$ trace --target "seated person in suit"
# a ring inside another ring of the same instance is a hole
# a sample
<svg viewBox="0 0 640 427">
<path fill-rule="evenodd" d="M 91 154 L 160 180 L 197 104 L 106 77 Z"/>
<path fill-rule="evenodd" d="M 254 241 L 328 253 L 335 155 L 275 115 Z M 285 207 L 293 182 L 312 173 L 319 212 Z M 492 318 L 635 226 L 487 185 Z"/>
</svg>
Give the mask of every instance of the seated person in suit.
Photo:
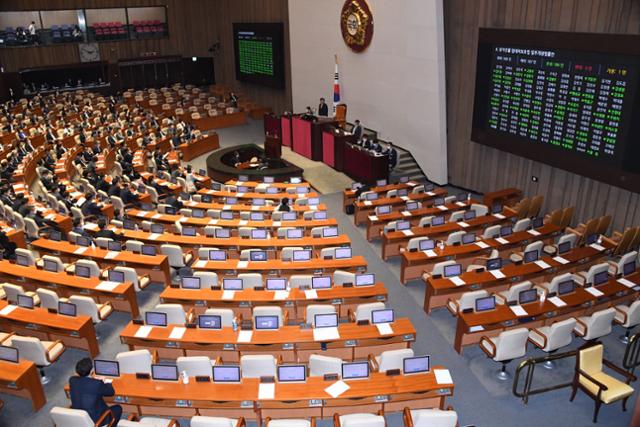
<svg viewBox="0 0 640 427">
<path fill-rule="evenodd" d="M 364 134 L 360 143 L 361 146 L 366 149 L 370 149 L 372 148 L 372 144 L 370 140 L 369 141 L 369 136 L 365 134 L 365 136 Z"/>
<path fill-rule="evenodd" d="M 123 188 L 120 193 L 120 197 L 125 205 L 136 204 L 139 200 L 139 196 L 135 193 L 136 187 L 132 184 L 131 186 Z"/>
<path fill-rule="evenodd" d="M 328 115 L 328 106 L 326 103 L 324 98 L 320 98 L 320 102 L 318 108 L 318 116 L 322 116 L 327 117 Z"/>
<path fill-rule="evenodd" d="M 354 126 L 351 133 L 356 136 L 357 140 L 359 140 L 362 138 L 363 132 L 363 128 L 361 125 L 359 120 L 357 118 L 354 123 Z"/>
<path fill-rule="evenodd" d="M 277 211 L 282 212 L 287 212 L 291 211 L 291 207 L 289 205 L 289 200 L 287 197 L 283 197 L 281 200 L 280 204 L 277 208 Z"/>
<path fill-rule="evenodd" d="M 101 380 L 93 378 L 89 376 L 93 370 L 93 361 L 89 358 L 82 358 L 76 365 L 76 370 L 77 376 L 70 377 L 69 382 L 71 404 L 71 408 L 78 409 L 86 411 L 94 422 L 98 420 L 104 412 L 110 409 L 112 414 L 106 418 L 105 423 L 113 421 L 111 417 L 115 418 L 113 425 L 117 425 L 122 415 L 122 408 L 119 404 L 108 407 L 104 401 L 104 397 L 114 396 L 115 392 L 112 385 Z"/>
<path fill-rule="evenodd" d="M 121 239 L 121 236 L 117 234 L 113 231 L 106 228 L 107 222 L 105 218 L 101 217 L 97 223 L 99 230 L 95 233 L 95 237 L 102 237 L 111 239 L 117 241 Z"/>
<path fill-rule="evenodd" d="M 83 215 L 88 216 L 96 216 L 101 214 L 102 204 L 96 203 L 94 194 L 90 193 L 86 195 L 86 200 L 83 204 L 81 208 Z"/>
<path fill-rule="evenodd" d="M 5 232 L 0 230 L 0 250 L 2 250 L 3 258 L 6 259 L 11 259 L 11 260 L 15 259 L 15 251 L 17 247 L 16 243 L 10 241 L 8 237 Z"/>
<path fill-rule="evenodd" d="M 371 150 L 377 153 L 381 153 L 383 150 L 382 146 L 380 144 L 376 139 L 371 145 Z"/>
</svg>

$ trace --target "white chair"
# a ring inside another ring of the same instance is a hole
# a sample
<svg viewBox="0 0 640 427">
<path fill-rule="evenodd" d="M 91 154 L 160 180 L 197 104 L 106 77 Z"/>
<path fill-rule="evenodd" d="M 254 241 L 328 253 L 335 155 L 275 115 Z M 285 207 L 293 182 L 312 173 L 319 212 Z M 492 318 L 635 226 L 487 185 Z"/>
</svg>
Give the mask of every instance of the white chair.
<svg viewBox="0 0 640 427">
<path fill-rule="evenodd" d="M 385 427 L 386 424 L 384 416 L 371 414 L 361 413 L 354 414 L 341 415 L 335 414 L 334 417 L 334 427 Z"/>
<path fill-rule="evenodd" d="M 31 361 L 40 369 L 41 377 L 41 382 L 46 385 L 51 380 L 44 374 L 44 368 L 49 366 L 57 360 L 66 348 L 60 340 L 54 341 L 42 341 L 35 337 L 28 337 L 13 335 L 10 339 L 11 343 L 10 345 L 18 349 L 19 354 L 21 358 Z"/>
<path fill-rule="evenodd" d="M 456 202 L 457 201 L 457 197 L 454 195 L 450 196 L 448 196 L 444 198 L 444 203 L 447 204 L 451 204 Z"/>
<path fill-rule="evenodd" d="M 151 366 L 153 362 L 152 354 L 146 349 L 129 351 L 118 353 L 115 358 L 119 364 L 120 374 L 129 374 L 144 373 L 151 374 Z"/>
<path fill-rule="evenodd" d="M 414 237 L 409 240 L 407 244 L 406 250 L 411 251 L 409 252 L 419 250 L 420 244 L 421 243 L 419 242 L 431 240 L 430 239 L 429 237 Z M 400 248 L 400 249 L 402 253 L 404 248 Z"/>
<path fill-rule="evenodd" d="M 26 234 L 28 239 L 33 240 L 37 240 L 39 237 L 39 228 L 36 222 L 31 218 L 26 217 L 28 218 L 24 218 L 24 225 Z"/>
<path fill-rule="evenodd" d="M 453 410 L 429 409 L 414 409 L 404 408 L 404 423 L 405 427 L 456 427 L 458 419 L 457 413 Z"/>
<path fill-rule="evenodd" d="M 193 273 L 193 277 L 200 277 L 200 289 L 210 289 L 215 286 L 218 286 L 218 277 L 217 273 L 213 272 L 205 271 L 197 271 Z"/>
<path fill-rule="evenodd" d="M 181 248 L 177 245 L 169 244 L 162 244 L 160 249 L 162 254 L 168 256 L 169 265 L 173 268 L 181 268 L 191 264 L 193 260 L 193 256 L 191 252 L 183 253 Z"/>
<path fill-rule="evenodd" d="M 95 261 L 91 260 L 83 259 L 79 259 L 73 264 L 69 265 L 65 270 L 71 274 L 75 274 L 76 270 L 76 266 L 81 266 L 89 268 L 89 273 L 90 277 L 100 277 L 101 274 L 101 270 L 99 266 Z"/>
<path fill-rule="evenodd" d="M 576 319 L 577 323 L 574 329 L 575 334 L 587 341 L 591 341 L 601 337 L 607 335 L 611 332 L 613 319 L 614 319 L 617 311 L 613 308 L 610 308 L 598 311 L 589 316 L 583 316 Z"/>
<path fill-rule="evenodd" d="M 464 215 L 465 211 L 455 211 L 457 212 L 452 212 L 449 218 L 449 222 L 456 222 L 461 221 L 464 219 Z"/>
<path fill-rule="evenodd" d="M 500 232 L 501 226 L 499 225 L 494 225 L 488 227 L 484 230 L 482 235 L 482 239 L 491 239 L 500 237 Z"/>
<path fill-rule="evenodd" d="M 323 376 L 327 374 L 340 374 L 341 372 L 343 360 L 339 358 L 315 354 L 310 355 L 308 363 L 309 372 L 309 376 Z"/>
<path fill-rule="evenodd" d="M 212 377 L 212 366 L 216 363 L 206 356 L 181 356 L 176 359 L 178 371 L 181 372 L 185 371 L 189 377 L 204 376 Z"/>
<path fill-rule="evenodd" d="M 487 206 L 486 205 L 478 204 L 474 204 L 476 203 L 472 204 L 470 209 L 476 212 L 476 217 L 484 216 L 487 215 L 489 210 Z"/>
<path fill-rule="evenodd" d="M 512 230 L 514 233 L 527 230 L 530 226 L 532 221 L 528 218 L 524 218 L 517 221 L 513 227 Z"/>
<path fill-rule="evenodd" d="M 151 282 L 151 278 L 147 275 L 139 276 L 134 268 L 130 267 L 120 266 L 116 266 L 111 270 L 118 272 L 122 272 L 124 275 L 124 282 L 131 282 L 134 286 L 135 291 L 138 292 L 147 287 Z"/>
<path fill-rule="evenodd" d="M 238 279 L 242 279 L 243 287 L 244 289 L 259 288 L 263 286 L 262 274 L 258 273 L 242 273 L 237 275 Z"/>
<path fill-rule="evenodd" d="M 221 325 L 223 328 L 228 327 L 232 327 L 235 315 L 232 309 L 224 308 L 207 308 L 204 313 L 206 315 L 217 315 L 221 317 Z"/>
<path fill-rule="evenodd" d="M 165 313 L 167 318 L 167 324 L 174 325 L 184 325 L 191 322 L 192 318 L 192 312 L 186 313 L 182 305 L 173 303 L 165 303 L 161 304 L 157 304 L 152 311 L 156 311 L 158 312 Z"/>
<path fill-rule="evenodd" d="M 127 251 L 134 252 L 141 252 L 142 248 L 142 246 L 145 244 L 141 241 L 133 240 L 127 240 L 125 243 L 125 247 Z"/>
<path fill-rule="evenodd" d="M 386 234 L 393 232 L 395 232 L 397 227 L 397 221 L 391 221 L 387 223 L 386 223 L 383 228 L 383 233 Z"/>
<path fill-rule="evenodd" d="M 61 301 L 65 302 L 68 301 L 67 298 L 59 298 L 56 292 L 52 290 L 44 288 L 39 288 L 35 291 L 40 300 L 41 307 L 49 309 L 53 309 L 58 310 L 58 303 Z"/>
<path fill-rule="evenodd" d="M 89 296 L 74 295 L 69 298 L 69 302 L 76 305 L 77 313 L 88 316 L 92 319 L 93 323 L 99 323 L 106 318 L 114 311 L 110 301 L 103 303 L 97 303 Z"/>
<path fill-rule="evenodd" d="M 559 246 L 564 243 L 569 242 L 571 250 L 576 247 L 577 241 L 577 234 L 571 233 L 561 235 L 555 245 L 548 245 L 544 246 L 543 250 L 546 254 L 550 255 L 554 255 L 558 250 Z"/>
<path fill-rule="evenodd" d="M 569 318 L 564 320 L 556 322 L 551 325 L 537 328 L 530 329 L 528 341 L 547 353 L 552 353 L 570 344 L 573 338 L 573 334 L 572 333 L 576 325 L 576 320 L 573 318 Z M 552 369 L 555 364 L 551 361 L 547 361 L 542 365 L 548 369 Z"/>
<path fill-rule="evenodd" d="M 108 249 L 108 247 L 109 243 L 113 241 L 113 239 L 104 237 L 97 237 L 95 240 L 97 246 L 103 249 Z"/>
<path fill-rule="evenodd" d="M 22 248 L 16 248 L 15 253 L 17 258 L 19 256 L 25 257 L 26 261 L 27 259 L 28 266 L 32 266 L 36 265 L 36 259 L 32 251 Z"/>
<path fill-rule="evenodd" d="M 499 336 L 495 337 L 482 336 L 479 344 L 481 349 L 485 352 L 487 356 L 502 364 L 502 367 L 498 374 L 498 379 L 503 380 L 507 380 L 511 376 L 506 372 L 506 367 L 509 362 L 514 359 L 519 358 L 524 356 L 526 352 L 526 345 L 529 334 L 528 328 L 517 328 L 508 330 L 501 332 Z"/>
<path fill-rule="evenodd" d="M 616 261 L 608 261 L 609 267 L 609 275 L 615 276 L 619 274 L 623 274 L 624 268 L 625 265 L 632 262 L 636 262 L 637 266 L 638 256 L 638 251 L 632 251 L 623 255 Z"/>
<path fill-rule="evenodd" d="M 221 417 L 199 416 L 193 416 L 190 421 L 190 427 L 240 427 L 240 420 Z"/>
<path fill-rule="evenodd" d="M 274 420 L 267 417 L 266 422 L 266 427 L 312 427 L 312 422 L 308 420 L 304 419 L 282 419 Z"/>
<path fill-rule="evenodd" d="M 253 227 L 239 227 L 238 230 L 238 236 L 241 238 L 250 238 L 251 236 L 251 231 L 257 228 Z"/>
<path fill-rule="evenodd" d="M 558 285 L 563 282 L 571 280 L 575 282 L 576 278 L 574 274 L 570 273 L 565 273 L 555 277 L 549 282 L 545 282 L 538 285 L 536 287 L 542 290 L 548 295 L 551 294 L 557 294 L 558 290 Z"/>
<path fill-rule="evenodd" d="M 2 285 L 8 301 L 13 304 L 17 304 L 18 299 L 18 295 L 26 295 L 32 297 L 34 301 L 34 305 L 40 305 L 40 299 L 38 295 L 34 292 L 30 291 L 25 291 L 23 287 L 19 285 L 4 282 Z"/>
<path fill-rule="evenodd" d="M 290 288 L 310 288 L 312 284 L 312 275 L 292 275 L 289 280 L 289 284 Z"/>
<path fill-rule="evenodd" d="M 595 276 L 599 273 L 605 272 L 609 272 L 609 264 L 605 262 L 593 265 L 592 265 L 586 273 L 583 271 L 576 273 L 574 277 L 583 285 L 589 284 L 593 284 Z"/>
<path fill-rule="evenodd" d="M 630 306 L 622 305 L 615 306 L 616 314 L 613 321 L 626 329 L 625 335 L 621 336 L 620 339 L 624 344 L 628 344 L 631 329 L 640 323 L 640 300 L 635 300 Z"/>
<path fill-rule="evenodd" d="M 425 216 L 427 217 L 423 217 L 419 220 L 418 227 L 423 227 L 430 226 L 434 217 L 435 216 Z"/>
<path fill-rule="evenodd" d="M 497 302 L 501 304 L 507 304 L 511 302 L 518 302 L 520 292 L 528 290 L 533 288 L 533 285 L 531 281 L 525 281 L 512 285 L 506 290 L 495 294 Z"/>
<path fill-rule="evenodd" d="M 243 355 L 240 360 L 241 373 L 243 378 L 258 378 L 266 376 L 269 377 L 275 377 L 277 369 L 277 362 L 275 357 L 271 355 Z"/>
<path fill-rule="evenodd" d="M 53 407 L 50 412 L 50 415 L 56 427 L 92 427 L 105 425 L 104 421 L 111 412 L 110 411 L 106 411 L 97 422 L 94 422 L 86 411 L 82 410 L 63 407 Z M 122 421 L 117 425 L 122 426 Z M 110 422 L 109 427 L 113 425 Z"/>
<path fill-rule="evenodd" d="M 375 360 L 378 368 L 378 372 L 386 372 L 391 370 L 399 369 L 402 373 L 403 367 L 403 362 L 405 358 L 412 357 L 414 356 L 414 351 L 410 348 L 403 348 L 405 349 L 390 350 L 382 352 L 380 355 L 375 357 Z"/>
<path fill-rule="evenodd" d="M 278 326 L 281 327 L 286 325 L 287 320 L 285 315 L 281 307 L 277 306 L 255 306 L 252 311 L 252 315 L 254 319 L 258 316 L 278 316 Z"/>
<path fill-rule="evenodd" d="M 335 270 L 333 276 L 333 282 L 334 286 L 342 286 L 346 283 L 354 284 L 356 279 L 356 275 L 351 272 L 340 270 Z"/>
<path fill-rule="evenodd" d="M 475 301 L 480 298 L 483 298 L 489 296 L 488 291 L 484 290 L 475 290 L 477 291 L 464 292 L 458 300 L 449 299 L 447 302 L 447 308 L 453 316 L 457 316 L 461 312 L 464 310 L 473 309 L 475 308 Z"/>
<path fill-rule="evenodd" d="M 523 251 L 519 252 L 514 252 L 510 254 L 510 260 L 514 263 L 518 263 L 524 261 L 524 254 L 533 251 L 538 251 L 538 258 L 542 255 L 543 244 L 544 245 L 543 241 L 539 240 L 526 245 Z"/>
<path fill-rule="evenodd" d="M 311 304 L 306 307 L 305 316 L 305 322 L 315 327 L 315 316 L 319 314 L 331 314 L 336 313 L 336 309 L 334 305 L 328 304 Z"/>
<path fill-rule="evenodd" d="M 448 245 L 452 245 L 461 243 L 462 239 L 462 238 L 466 233 L 466 231 L 455 231 L 457 232 L 450 233 L 447 238 L 445 244 Z"/>
<path fill-rule="evenodd" d="M 424 272 L 423 274 L 423 278 L 425 281 L 430 277 L 436 275 L 443 276 L 445 267 L 448 266 L 457 264 L 458 263 L 454 260 L 447 260 L 449 261 L 444 261 L 436 263 L 433 267 L 432 271 L 430 273 Z"/>
<path fill-rule="evenodd" d="M 172 419 L 167 419 L 155 417 L 149 417 L 145 416 L 138 419 L 136 415 L 132 415 L 129 419 L 120 420 L 117 425 L 119 427 L 168 427 L 179 426 L 176 420 Z"/>
<path fill-rule="evenodd" d="M 376 310 L 382 310 L 386 308 L 385 304 L 382 302 L 377 302 L 373 303 L 359 304 L 356 308 L 353 321 L 357 322 L 366 320 L 370 322 L 372 315 L 371 313 Z"/>
</svg>

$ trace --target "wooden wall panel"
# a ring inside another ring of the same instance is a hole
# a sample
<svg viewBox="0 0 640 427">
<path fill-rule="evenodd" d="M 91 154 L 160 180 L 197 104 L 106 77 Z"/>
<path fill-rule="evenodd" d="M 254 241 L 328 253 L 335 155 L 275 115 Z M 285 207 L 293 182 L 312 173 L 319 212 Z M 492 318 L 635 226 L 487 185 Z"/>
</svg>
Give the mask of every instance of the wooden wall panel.
<svg viewBox="0 0 640 427">
<path fill-rule="evenodd" d="M 515 186 L 523 189 L 526 195 L 545 194 L 545 210 L 572 205 L 576 206 L 575 219 L 582 220 L 605 213 L 614 214 L 613 227 L 618 230 L 628 226 L 640 224 L 640 195 L 517 156 L 472 142 L 471 138 L 478 29 L 482 27 L 516 29 L 640 34 L 640 1 L 631 0 L 443 0 L 444 6 L 447 79 L 448 157 L 449 181 L 453 184 L 485 192 L 504 187 Z M 539 178 L 539 182 L 531 182 L 532 174 Z"/>
<path fill-rule="evenodd" d="M 218 40 L 222 47 L 215 59 L 216 82 L 224 84 L 228 84 L 242 90 L 261 105 L 270 106 L 277 112 L 291 109 L 291 74 L 288 32 L 288 0 L 282 0 L 15 0 L 0 1 L 0 10 L 32 10 L 151 6 L 166 5 L 168 9 L 169 38 L 136 41 L 100 42 L 101 59 L 114 63 L 123 58 L 132 58 L 140 56 L 144 52 L 156 52 L 160 55 L 209 56 L 209 48 Z M 285 56 L 286 90 L 278 90 L 240 83 L 235 80 L 232 26 L 233 22 L 283 22 L 285 26 Z M 66 44 L 58 46 L 0 49 L 0 64 L 9 72 L 29 67 L 77 63 L 79 59 L 77 44 Z"/>
</svg>

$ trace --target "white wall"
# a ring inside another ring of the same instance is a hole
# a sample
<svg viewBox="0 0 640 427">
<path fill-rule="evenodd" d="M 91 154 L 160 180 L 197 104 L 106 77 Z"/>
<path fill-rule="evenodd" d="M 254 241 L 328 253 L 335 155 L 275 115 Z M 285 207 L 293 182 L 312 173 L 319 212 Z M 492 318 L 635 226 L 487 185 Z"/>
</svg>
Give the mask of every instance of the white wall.
<svg viewBox="0 0 640 427">
<path fill-rule="evenodd" d="M 348 121 L 352 122 L 358 117 L 364 126 L 378 131 L 381 139 L 392 141 L 411 152 L 430 179 L 442 184 L 447 182 L 444 34 L 442 0 L 368 0 L 374 18 L 374 32 L 371 45 L 365 52 L 358 54 L 351 51 L 343 42 L 339 25 L 341 9 L 345 0 L 289 0 L 289 15 L 293 106 L 295 112 L 301 112 L 308 104 L 317 109 L 318 98 L 324 97 L 331 106 L 333 95 L 334 54 L 338 54 L 342 101 L 348 105 Z"/>
</svg>

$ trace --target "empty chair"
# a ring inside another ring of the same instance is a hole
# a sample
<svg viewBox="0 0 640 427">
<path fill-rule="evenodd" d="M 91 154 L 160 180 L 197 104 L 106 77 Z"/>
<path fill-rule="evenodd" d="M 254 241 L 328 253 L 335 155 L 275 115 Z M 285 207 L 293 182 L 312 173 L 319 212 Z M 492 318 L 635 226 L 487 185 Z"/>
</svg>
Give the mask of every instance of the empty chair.
<svg viewBox="0 0 640 427">
<path fill-rule="evenodd" d="M 354 273 L 346 271 L 340 270 L 335 270 L 333 276 L 333 282 L 334 286 L 342 286 L 346 283 L 354 284 L 356 276 Z"/>
<path fill-rule="evenodd" d="M 386 223 L 383 228 L 383 233 L 386 234 L 393 232 L 395 232 L 397 227 L 397 221 L 391 221 L 387 223 Z"/>
<path fill-rule="evenodd" d="M 503 380 L 507 380 L 510 376 L 506 371 L 506 366 L 511 360 L 525 356 L 526 350 L 526 345 L 529 334 L 528 328 L 518 328 L 501 332 L 499 336 L 495 337 L 491 337 L 483 336 L 480 341 L 479 345 L 486 355 L 495 361 L 501 363 L 502 367 L 498 374 L 498 379 Z"/>
<path fill-rule="evenodd" d="M 461 311 L 475 308 L 475 301 L 480 298 L 483 298 L 489 296 L 489 293 L 485 290 L 475 290 L 477 291 L 464 292 L 458 300 L 449 299 L 447 302 L 447 308 L 453 316 L 457 316 Z"/>
<path fill-rule="evenodd" d="M 249 261 L 251 252 L 256 251 L 261 251 L 261 249 L 251 248 L 253 249 L 245 249 L 241 250 L 239 258 L 242 261 Z"/>
<path fill-rule="evenodd" d="M 412 357 L 414 356 L 414 351 L 410 348 L 406 348 L 402 349 L 384 351 L 378 356 L 374 357 L 378 372 L 385 372 L 397 369 L 402 371 L 403 367 L 403 362 L 405 358 Z"/>
<path fill-rule="evenodd" d="M 411 193 L 414 194 L 424 193 L 425 191 L 425 185 L 421 185 L 423 184 L 415 186 L 412 190 Z"/>
<path fill-rule="evenodd" d="M 289 284 L 290 288 L 310 288 L 312 284 L 312 275 L 292 275 L 289 279 Z M 335 279 L 334 282 L 335 284 Z"/>
<path fill-rule="evenodd" d="M 631 329 L 640 323 L 640 300 L 635 300 L 630 306 L 624 305 L 619 305 L 615 306 L 616 313 L 613 321 L 626 329 L 625 335 L 620 338 L 623 343 L 628 343 Z"/>
<path fill-rule="evenodd" d="M 207 308 L 204 313 L 206 315 L 217 315 L 221 317 L 221 325 L 223 328 L 228 327 L 232 327 L 235 315 L 232 309 L 224 308 Z"/>
<path fill-rule="evenodd" d="M 386 427 L 385 416 L 363 413 L 342 415 L 334 414 L 334 427 Z"/>
<path fill-rule="evenodd" d="M 205 236 L 210 237 L 215 237 L 216 230 L 218 229 L 222 229 L 222 227 L 208 225 L 204 227 L 204 232 Z"/>
<path fill-rule="evenodd" d="M 131 267 L 121 266 L 118 265 L 112 268 L 113 271 L 120 272 L 124 273 L 124 282 L 131 282 L 134 286 L 135 291 L 137 292 L 147 287 L 151 282 L 149 275 L 138 276 L 138 275 L 135 269 Z"/>
<path fill-rule="evenodd" d="M 482 238 L 484 239 L 488 239 L 500 237 L 500 232 L 501 226 L 499 225 L 495 225 L 488 227 L 483 231 Z"/>
<path fill-rule="evenodd" d="M 103 237 L 97 237 L 95 240 L 97 246 L 103 249 L 108 249 L 109 242 L 112 242 L 113 240 L 114 239 Z"/>
<path fill-rule="evenodd" d="M 240 360 L 241 373 L 243 378 L 276 377 L 277 365 L 276 358 L 271 355 L 243 355 Z"/>
<path fill-rule="evenodd" d="M 36 366 L 40 367 L 41 379 L 42 384 L 46 384 L 51 380 L 44 374 L 44 368 L 55 362 L 66 349 L 60 340 L 54 341 L 42 341 L 38 338 L 13 335 L 11 338 L 11 346 L 17 348 L 19 352 L 20 358 L 32 361 Z"/>
<path fill-rule="evenodd" d="M 22 248 L 16 248 L 15 251 L 16 257 L 23 257 L 26 261 L 28 266 L 32 266 L 36 265 L 36 259 L 32 251 Z"/>
<path fill-rule="evenodd" d="M 208 356 L 181 356 L 176 359 L 178 371 L 181 372 L 185 371 L 189 377 L 204 376 L 212 377 L 212 366 L 214 363 Z"/>
<path fill-rule="evenodd" d="M 170 427 L 179 426 L 178 422 L 174 419 L 168 419 L 156 417 L 152 417 L 144 416 L 140 418 L 135 415 L 131 415 L 129 419 L 121 420 L 117 423 L 118 427 L 135 427 L 139 426 L 144 427 Z"/>
<path fill-rule="evenodd" d="M 428 409 L 410 409 L 406 406 L 403 413 L 404 423 L 404 427 L 456 427 L 458 418 L 457 414 L 454 410 Z"/>
<path fill-rule="evenodd" d="M 315 427 L 315 421 L 312 417 L 311 421 L 304 419 L 279 419 L 275 420 L 267 417 L 265 421 L 265 427 Z"/>
<path fill-rule="evenodd" d="M 512 302 L 518 302 L 520 292 L 527 290 L 532 289 L 533 285 L 531 281 L 525 281 L 520 283 L 515 284 L 505 291 L 499 292 L 495 294 L 497 302 L 501 304 L 506 304 Z"/>
<path fill-rule="evenodd" d="M 450 196 L 448 196 L 444 198 L 445 205 L 446 204 L 448 204 L 455 203 L 457 199 L 458 198 L 454 195 Z"/>
<path fill-rule="evenodd" d="M 293 252 L 296 251 L 302 250 L 305 248 L 301 247 L 283 247 L 280 253 L 280 258 L 285 261 L 289 261 L 292 260 L 293 256 Z"/>
<path fill-rule="evenodd" d="M 526 245 L 523 251 L 519 252 L 512 252 L 510 255 L 510 260 L 514 263 L 524 262 L 524 254 L 528 252 L 534 251 L 538 251 L 538 257 L 540 257 L 542 253 L 543 245 L 543 241 L 539 240 L 533 242 Z"/>
<path fill-rule="evenodd" d="M 557 253 L 560 246 L 568 242 L 571 249 L 575 248 L 577 241 L 577 235 L 572 233 L 568 233 L 561 236 L 560 237 L 555 245 L 548 245 L 544 246 L 543 250 L 546 254 L 553 255 Z"/>
<path fill-rule="evenodd" d="M 463 236 L 464 235 L 466 234 L 466 231 L 455 231 L 457 232 L 450 233 L 447 238 L 445 242 L 446 245 L 449 245 L 460 244 Z"/>
<path fill-rule="evenodd" d="M 309 358 L 308 366 L 309 370 L 309 376 L 323 376 L 327 374 L 340 374 L 341 372 L 343 360 L 339 358 L 315 354 L 311 354 Z"/>
<path fill-rule="evenodd" d="M 193 273 L 194 277 L 200 278 L 200 285 L 201 289 L 210 289 L 215 286 L 218 286 L 218 277 L 217 273 L 213 272 L 205 271 L 197 271 Z"/>
<path fill-rule="evenodd" d="M 98 323 L 105 319 L 114 311 L 110 301 L 103 303 L 96 303 L 91 297 L 82 295 L 74 295 L 69 298 L 69 302 L 76 305 L 76 309 L 78 314 L 86 315 L 90 317 L 94 323 Z"/>
<path fill-rule="evenodd" d="M 457 212 L 452 212 L 449 218 L 449 222 L 456 222 L 461 221 L 465 218 L 464 217 L 465 212 L 463 211 L 455 211 Z"/>
<path fill-rule="evenodd" d="M 186 313 L 182 305 L 173 303 L 165 303 L 163 304 L 157 304 L 152 311 L 160 312 L 166 314 L 167 318 L 167 324 L 179 325 L 183 325 L 191 322 L 193 316 L 193 312 Z"/>
<path fill-rule="evenodd" d="M 336 313 L 336 309 L 334 305 L 328 304 L 311 304 L 306 307 L 305 316 L 305 320 L 307 324 L 311 324 L 315 328 L 315 315 L 322 314 L 331 314 Z"/>
<path fill-rule="evenodd" d="M 44 288 L 39 288 L 35 291 L 40 300 L 41 307 L 49 309 L 53 309 L 58 310 L 58 303 L 61 301 L 65 302 L 68 301 L 67 298 L 59 298 L 56 292 L 52 290 Z"/>
<path fill-rule="evenodd" d="M 56 427 L 92 427 L 104 425 L 101 421 L 108 418 L 108 415 L 111 414 L 111 410 L 107 410 L 100 418 L 96 424 L 92 419 L 87 411 L 63 407 L 53 407 L 50 412 L 50 415 Z M 123 421 L 119 421 L 118 425 L 121 426 Z M 108 424 L 110 427 L 112 424 Z"/>
<path fill-rule="evenodd" d="M 484 216 L 487 215 L 489 210 L 487 206 L 482 204 L 477 204 L 475 203 L 471 205 L 471 210 L 475 211 L 476 217 Z"/>
<path fill-rule="evenodd" d="M 535 195 L 531 200 L 531 202 L 527 213 L 527 217 L 532 218 L 539 216 L 540 210 L 544 201 L 544 196 L 540 195 Z"/>
<path fill-rule="evenodd" d="M 528 229 L 531 225 L 531 220 L 528 218 L 525 218 L 518 220 L 515 224 L 512 229 L 514 233 L 524 231 Z"/>
<path fill-rule="evenodd" d="M 409 240 L 407 244 L 407 248 L 405 248 L 409 251 L 414 251 L 419 250 L 420 244 L 421 243 L 419 242 L 431 240 L 430 239 L 429 237 L 414 237 Z M 402 252 L 404 248 L 401 248 Z"/>
<path fill-rule="evenodd" d="M 151 366 L 154 362 L 151 354 L 148 350 L 144 349 L 142 350 L 137 350 L 118 353 L 115 358 L 119 364 L 120 374 L 129 374 L 144 373 L 151 374 Z"/>
<path fill-rule="evenodd" d="M 577 323 L 574 329 L 575 334 L 581 337 L 586 341 L 591 341 L 609 334 L 612 329 L 612 323 L 617 311 L 613 308 L 609 308 L 598 311 L 589 316 L 583 316 L 576 319 Z"/>
<path fill-rule="evenodd" d="M 259 288 L 263 286 L 263 281 L 261 273 L 242 273 L 237 275 L 238 279 L 242 279 L 244 289 Z"/>
<path fill-rule="evenodd" d="M 250 238 L 251 236 L 251 231 L 257 229 L 254 227 L 239 227 L 238 230 L 238 234 L 240 238 Z"/>
<path fill-rule="evenodd" d="M 428 274 L 427 272 L 423 273 L 423 279 L 426 281 L 429 277 L 434 276 L 443 276 L 445 267 L 450 265 L 454 265 L 458 263 L 454 260 L 447 260 L 449 261 L 444 261 L 436 263 L 433 267 L 432 271 Z"/>
<path fill-rule="evenodd" d="M 375 310 L 382 310 L 386 308 L 385 304 L 382 302 L 376 302 L 374 303 L 359 304 L 356 308 L 352 321 L 358 322 L 359 321 L 371 321 L 371 313 Z"/>
<path fill-rule="evenodd" d="M 420 218 L 418 225 L 418 227 L 425 227 L 431 224 L 434 217 L 435 216 L 428 216 Z"/>
<path fill-rule="evenodd" d="M 24 229 L 29 240 L 37 240 L 39 237 L 39 228 L 36 222 L 31 218 L 28 217 L 23 219 L 24 225 Z M 18 225 L 16 228 L 20 229 L 19 228 Z"/>
<path fill-rule="evenodd" d="M 193 260 L 193 256 L 191 252 L 183 253 L 179 245 L 166 244 L 162 244 L 160 249 L 162 254 L 168 256 L 169 265 L 173 268 L 181 268 L 190 265 Z"/>
<path fill-rule="evenodd" d="M 278 306 L 257 306 L 253 308 L 252 313 L 254 320 L 256 316 L 278 316 L 278 326 L 281 327 L 286 325 L 287 320 L 287 316 L 283 312 L 282 308 Z"/>
<path fill-rule="evenodd" d="M 609 274 L 615 276 L 619 274 L 622 274 L 624 270 L 624 266 L 629 263 L 635 262 L 637 265 L 638 255 L 638 251 L 632 251 L 627 253 L 622 256 L 616 261 L 609 261 Z"/>
<path fill-rule="evenodd" d="M 592 265 L 587 272 L 582 271 L 577 273 L 574 277 L 580 282 L 584 285 L 589 285 L 594 283 L 594 278 L 600 273 L 607 272 L 608 274 L 609 268 L 609 264 L 605 262 L 593 265 Z"/>
<path fill-rule="evenodd" d="M 193 416 L 190 421 L 190 427 L 243 427 L 245 424 L 243 418 L 237 419 L 226 418 L 222 417 L 200 416 Z"/>
<path fill-rule="evenodd" d="M 310 233 L 311 235 L 311 237 L 318 238 L 323 236 L 323 230 L 326 228 L 330 228 L 325 226 L 321 226 L 319 227 L 314 227 L 312 228 Z"/>
<path fill-rule="evenodd" d="M 549 326 L 545 326 L 537 328 L 530 329 L 528 341 L 547 353 L 552 353 L 570 344 L 573 338 L 573 334 L 572 333 L 576 325 L 576 320 L 573 318 L 569 318 L 564 320 L 556 322 Z M 555 367 L 551 360 L 542 365 L 550 369 Z"/>
<path fill-rule="evenodd" d="M 34 305 L 40 305 L 40 300 L 38 296 L 35 292 L 29 291 L 25 291 L 23 287 L 19 285 L 4 282 L 2 286 L 7 298 L 8 302 L 13 304 L 17 304 L 18 299 L 18 295 L 26 295 L 32 297 L 34 301 Z"/>
<path fill-rule="evenodd" d="M 69 265 L 66 269 L 66 271 L 72 274 L 76 273 L 76 266 L 82 266 L 87 268 L 89 272 L 89 277 L 100 277 L 101 273 L 100 267 L 95 261 L 91 260 L 83 259 L 79 259 L 73 264 Z"/>
</svg>

